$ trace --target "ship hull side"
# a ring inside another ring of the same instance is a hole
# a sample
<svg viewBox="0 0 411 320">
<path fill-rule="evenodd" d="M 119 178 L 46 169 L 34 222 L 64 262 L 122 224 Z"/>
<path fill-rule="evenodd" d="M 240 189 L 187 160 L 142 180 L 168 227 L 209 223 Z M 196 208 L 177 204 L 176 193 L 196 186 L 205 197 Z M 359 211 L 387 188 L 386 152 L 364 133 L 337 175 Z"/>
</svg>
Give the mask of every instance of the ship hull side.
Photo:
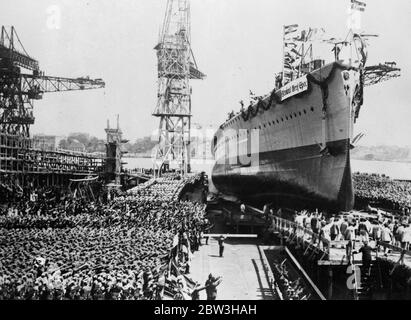
<svg viewBox="0 0 411 320">
<path fill-rule="evenodd" d="M 260 154 L 260 166 L 247 168 L 231 166 L 227 175 L 227 164 L 218 164 L 214 166 L 212 178 L 217 189 L 224 194 L 238 197 L 240 200 L 256 203 L 266 203 L 277 202 L 292 207 L 313 207 L 337 210 L 350 210 L 354 203 L 354 194 L 351 179 L 351 171 L 349 157 L 349 140 L 342 140 L 328 143 L 328 148 L 334 154 L 320 155 L 318 144 L 285 150 L 265 152 Z"/>
</svg>

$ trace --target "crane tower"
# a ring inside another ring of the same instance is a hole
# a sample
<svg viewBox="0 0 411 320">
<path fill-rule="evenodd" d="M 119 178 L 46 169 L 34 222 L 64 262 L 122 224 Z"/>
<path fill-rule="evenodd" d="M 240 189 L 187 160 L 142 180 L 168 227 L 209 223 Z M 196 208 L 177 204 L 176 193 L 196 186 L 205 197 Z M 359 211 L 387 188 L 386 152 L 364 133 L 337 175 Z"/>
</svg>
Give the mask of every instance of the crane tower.
<svg viewBox="0 0 411 320">
<path fill-rule="evenodd" d="M 34 100 L 38 100 L 42 99 L 44 93 L 104 88 L 105 84 L 102 79 L 93 80 L 87 77 L 73 79 L 69 78 L 47 76 L 39 69 L 39 62 L 28 54 L 23 45 L 14 27 L 7 28 L 2 25 L 0 33 L 0 133 L 26 138 L 30 138 L 30 126 L 34 124 L 35 120 L 33 109 Z"/>
<path fill-rule="evenodd" d="M 190 5 L 189 0 L 168 0 L 164 19 L 158 45 L 154 48 L 157 52 L 158 64 L 158 101 L 153 116 L 160 118 L 158 141 L 155 158 L 155 168 L 160 172 L 164 165 L 175 160 L 184 175 L 190 171 L 190 152 L 189 148 L 190 142 L 191 116 L 191 94 L 190 79 L 202 79 L 206 76 L 199 71 L 191 48 L 190 29 Z"/>
</svg>

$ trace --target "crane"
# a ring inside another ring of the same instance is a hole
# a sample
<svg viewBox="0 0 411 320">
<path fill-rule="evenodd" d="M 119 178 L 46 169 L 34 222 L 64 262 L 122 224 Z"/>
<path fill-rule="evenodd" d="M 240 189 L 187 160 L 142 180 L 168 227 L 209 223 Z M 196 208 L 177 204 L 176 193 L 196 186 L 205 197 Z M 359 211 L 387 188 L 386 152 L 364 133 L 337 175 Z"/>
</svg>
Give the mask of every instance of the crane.
<svg viewBox="0 0 411 320">
<path fill-rule="evenodd" d="M 27 138 L 30 136 L 30 126 L 34 124 L 35 118 L 33 114 L 33 101 L 42 99 L 44 93 L 96 89 L 105 87 L 105 82 L 101 79 L 90 79 L 90 77 L 70 78 L 46 76 L 40 69 L 39 62 L 28 54 L 23 45 L 14 27 L 7 28 L 2 25 L 0 39 L 0 132 L 12 135 L 21 136 Z"/>
<path fill-rule="evenodd" d="M 159 43 L 153 48 L 157 51 L 158 67 L 158 101 L 152 116 L 160 118 L 158 143 L 154 167 L 160 172 L 163 166 L 170 161 L 176 161 L 183 174 L 190 172 L 190 150 L 191 112 L 191 99 L 192 89 L 190 85 L 190 79 L 204 79 L 205 75 L 198 69 L 191 46 L 190 4 L 189 0 L 168 0 Z"/>
</svg>

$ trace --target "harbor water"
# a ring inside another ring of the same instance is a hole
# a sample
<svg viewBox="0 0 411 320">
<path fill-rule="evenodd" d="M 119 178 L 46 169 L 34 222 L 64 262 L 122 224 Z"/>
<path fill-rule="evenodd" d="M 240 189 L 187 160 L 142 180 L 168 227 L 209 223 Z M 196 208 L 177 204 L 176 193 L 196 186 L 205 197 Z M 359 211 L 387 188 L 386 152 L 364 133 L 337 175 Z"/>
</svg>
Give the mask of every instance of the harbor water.
<svg viewBox="0 0 411 320">
<path fill-rule="evenodd" d="M 352 172 L 356 172 L 372 174 L 373 173 L 382 175 L 384 174 L 395 180 L 411 180 L 411 163 L 407 162 L 372 161 L 366 160 L 360 160 L 352 159 L 351 162 L 352 168 Z M 124 166 L 127 169 L 146 168 L 147 169 L 152 168 L 152 158 L 125 158 L 124 161 L 128 163 Z M 210 177 L 213 164 L 213 161 L 209 160 L 206 161 L 193 159 L 192 162 L 192 171 L 205 171 Z"/>
</svg>

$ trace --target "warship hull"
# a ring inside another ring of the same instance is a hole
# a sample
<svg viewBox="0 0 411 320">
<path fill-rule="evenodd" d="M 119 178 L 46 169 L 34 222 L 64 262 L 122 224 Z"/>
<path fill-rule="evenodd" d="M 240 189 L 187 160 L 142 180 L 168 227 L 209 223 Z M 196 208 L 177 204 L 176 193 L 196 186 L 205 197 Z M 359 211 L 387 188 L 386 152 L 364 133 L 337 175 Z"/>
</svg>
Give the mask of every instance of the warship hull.
<svg viewBox="0 0 411 320">
<path fill-rule="evenodd" d="M 336 62 L 317 69 L 306 76 L 307 89 L 284 99 L 283 92 L 279 90 L 264 98 L 256 105 L 230 119 L 222 125 L 215 135 L 213 143 L 213 150 L 216 161 L 212 173 L 212 180 L 218 191 L 224 195 L 231 196 L 243 201 L 266 203 L 276 202 L 293 207 L 314 207 L 338 210 L 352 210 L 354 203 L 354 194 L 351 176 L 350 152 L 355 114 L 354 98 L 360 87 L 359 71 Z M 249 164 L 244 161 L 244 155 L 250 159 Z M 252 132 L 257 133 L 253 141 Z M 240 150 L 247 150 L 246 154 L 242 154 Z"/>
</svg>

